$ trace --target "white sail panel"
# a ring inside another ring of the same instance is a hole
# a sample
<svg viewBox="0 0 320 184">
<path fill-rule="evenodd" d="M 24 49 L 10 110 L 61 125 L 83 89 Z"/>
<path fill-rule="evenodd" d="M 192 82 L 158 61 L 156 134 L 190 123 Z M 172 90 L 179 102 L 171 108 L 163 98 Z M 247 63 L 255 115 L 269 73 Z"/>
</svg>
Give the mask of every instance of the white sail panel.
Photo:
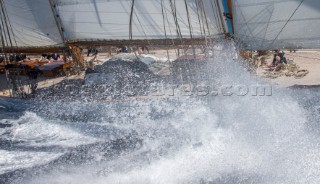
<svg viewBox="0 0 320 184">
<path fill-rule="evenodd" d="M 23 46 L 47 46 L 58 45 L 63 42 L 56 23 L 54 17 L 50 4 L 48 0 L 4 0 L 5 8 L 8 15 L 11 26 L 13 31 L 10 30 L 11 39 L 14 46 L 22 47 Z"/>
<path fill-rule="evenodd" d="M 57 6 L 62 22 L 62 24 L 67 34 L 67 40 L 95 40 L 99 39 L 103 40 L 122 39 L 128 40 L 130 37 L 130 17 L 133 0 L 57 0 Z M 190 38 L 190 32 L 188 19 L 188 15 L 184 0 L 172 0 L 174 12 L 169 0 L 134 0 L 132 19 L 132 39 L 151 39 L 174 38 L 179 38 L 180 33 L 183 38 Z M 208 0 L 187 0 L 189 15 L 189 19 L 191 26 L 191 35 L 194 37 L 200 37 L 205 35 L 215 35 L 223 33 L 221 22 L 216 17 L 217 9 L 214 1 Z M 176 10 L 177 24 L 173 15 Z M 163 16 L 161 3 L 163 5 L 164 19 Z M 203 5 L 199 6 L 203 1 Z"/>
<path fill-rule="evenodd" d="M 233 16 L 236 41 L 242 44 L 245 48 L 255 50 L 266 50 L 286 48 L 320 48 L 320 34 L 319 30 L 320 24 L 320 2 L 313 0 L 233 0 Z"/>
</svg>

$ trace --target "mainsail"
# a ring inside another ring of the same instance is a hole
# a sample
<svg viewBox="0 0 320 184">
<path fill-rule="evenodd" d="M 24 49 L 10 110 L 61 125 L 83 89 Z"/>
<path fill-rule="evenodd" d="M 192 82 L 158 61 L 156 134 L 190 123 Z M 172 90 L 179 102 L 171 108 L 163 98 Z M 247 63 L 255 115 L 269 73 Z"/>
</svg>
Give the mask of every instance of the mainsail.
<svg viewBox="0 0 320 184">
<path fill-rule="evenodd" d="M 223 33 L 221 27 L 217 27 L 220 23 L 215 18 L 216 6 L 210 4 L 214 1 L 204 0 L 186 0 L 188 1 L 180 0 L 175 1 L 167 0 L 111 0 L 107 1 L 103 0 L 57 0 L 58 8 L 65 30 L 68 34 L 68 39 L 73 40 L 104 39 L 108 40 L 113 39 L 160 39 L 165 37 L 173 39 L 180 37 L 185 38 L 190 38 L 190 35 L 197 37 L 201 37 L 205 35 L 215 35 Z"/>
<path fill-rule="evenodd" d="M 265 50 L 287 48 L 320 48 L 320 33 L 318 29 L 320 25 L 320 4 L 313 0 L 1 0 L 1 31 L 5 45 L 13 47 L 20 47 L 66 46 L 67 44 L 80 45 L 113 45 L 133 43 L 137 44 L 144 43 L 168 45 L 181 44 L 183 39 L 190 40 L 183 43 L 189 45 L 194 41 L 228 34 L 229 30 L 234 33 L 234 38 L 243 49 L 256 50 Z M 163 40 L 177 40 L 169 42 Z"/>
<path fill-rule="evenodd" d="M 3 0 L 1 8 L 1 31 L 4 37 L 6 35 L 8 39 L 10 37 L 12 42 L 12 46 L 17 47 L 27 47 L 34 46 L 38 47 L 43 46 L 54 46 L 61 45 L 63 42 L 61 37 L 59 33 L 59 30 L 55 21 L 54 15 L 52 12 L 49 1 L 43 0 Z M 9 40 L 7 41 L 9 46 Z M 7 23 L 4 21 L 7 20 Z"/>
<path fill-rule="evenodd" d="M 151 40 L 175 39 L 179 40 L 184 39 L 203 39 L 220 35 L 224 35 L 227 31 L 226 25 L 223 16 L 223 7 L 220 0 L 119 0 L 3 0 L 13 31 L 9 31 L 11 38 L 16 40 L 14 46 L 20 47 L 33 46 L 52 46 L 63 45 L 64 41 L 68 43 L 101 41 L 108 42 L 115 40 Z"/>
</svg>

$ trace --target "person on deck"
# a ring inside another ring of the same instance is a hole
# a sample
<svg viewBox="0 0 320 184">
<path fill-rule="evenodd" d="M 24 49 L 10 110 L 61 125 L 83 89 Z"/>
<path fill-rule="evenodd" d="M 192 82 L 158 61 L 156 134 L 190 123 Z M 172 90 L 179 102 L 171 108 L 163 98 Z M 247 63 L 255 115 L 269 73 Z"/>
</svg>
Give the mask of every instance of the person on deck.
<svg viewBox="0 0 320 184">
<path fill-rule="evenodd" d="M 87 57 L 89 57 L 92 50 L 92 47 L 87 47 Z"/>
<path fill-rule="evenodd" d="M 47 56 L 47 54 L 43 53 L 42 52 L 40 59 L 40 61 L 46 60 Z"/>
<path fill-rule="evenodd" d="M 143 54 L 149 54 L 149 48 L 145 46 L 141 46 L 143 47 L 140 47 Z"/>
<path fill-rule="evenodd" d="M 141 54 L 149 54 L 149 51 L 148 47 L 144 46 L 142 46 L 138 48 L 138 53 Z"/>
<path fill-rule="evenodd" d="M 96 47 L 92 47 L 91 53 L 92 51 L 92 56 L 94 56 L 98 55 L 98 49 Z"/>
<path fill-rule="evenodd" d="M 0 55 L 0 63 L 4 62 L 5 60 L 5 56 L 4 55 Z"/>
<path fill-rule="evenodd" d="M 27 59 L 27 55 L 23 53 L 20 53 L 20 59 L 24 61 L 25 60 Z"/>
<path fill-rule="evenodd" d="M 275 67 L 273 71 L 279 71 L 284 68 L 284 65 L 282 61 L 281 63 L 281 59 L 280 56 L 276 56 L 276 62 Z"/>
<path fill-rule="evenodd" d="M 274 58 L 273 59 L 272 66 L 276 66 L 276 61 L 277 63 L 276 57 L 279 56 L 280 58 L 280 62 L 283 64 L 287 64 L 287 61 L 285 57 L 284 56 L 284 52 L 280 52 L 280 50 L 275 50 Z"/>
<path fill-rule="evenodd" d="M 54 54 L 50 53 L 46 55 L 46 59 L 50 61 L 52 57 L 52 55 Z"/>
<path fill-rule="evenodd" d="M 129 50 L 127 46 L 120 46 L 116 49 L 117 53 L 128 53 Z"/>
<path fill-rule="evenodd" d="M 33 68 L 27 72 L 27 76 L 29 77 L 29 85 L 31 92 L 31 94 L 34 94 L 36 92 L 37 86 L 38 85 L 37 82 L 38 76 L 41 72 L 41 70 L 40 70 L 38 65 L 37 64 L 33 67 L 35 68 Z"/>
<path fill-rule="evenodd" d="M 53 55 L 52 53 L 52 57 L 56 62 L 60 57 L 61 56 L 57 53 L 54 53 Z"/>
<path fill-rule="evenodd" d="M 21 61 L 21 58 L 19 54 L 16 54 L 15 57 L 15 62 L 17 62 Z"/>
<path fill-rule="evenodd" d="M 9 57 L 9 61 L 12 65 L 15 60 L 15 58 L 14 54 L 10 54 Z"/>
</svg>

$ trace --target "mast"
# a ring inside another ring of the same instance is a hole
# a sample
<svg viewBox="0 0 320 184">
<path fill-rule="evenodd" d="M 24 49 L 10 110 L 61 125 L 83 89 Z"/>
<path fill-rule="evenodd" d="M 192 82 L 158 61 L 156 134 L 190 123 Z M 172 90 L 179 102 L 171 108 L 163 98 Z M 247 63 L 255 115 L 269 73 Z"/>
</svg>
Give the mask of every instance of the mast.
<svg viewBox="0 0 320 184">
<path fill-rule="evenodd" d="M 50 5 L 55 21 L 60 34 L 61 38 L 63 42 L 64 49 L 63 50 L 64 62 L 66 62 L 66 55 L 65 51 L 67 47 L 66 42 L 67 42 L 66 39 L 67 41 L 65 34 L 64 29 L 62 25 L 62 20 L 61 22 L 60 16 L 56 8 L 56 5 L 55 0 L 49 0 Z"/>
<path fill-rule="evenodd" d="M 224 14 L 226 18 L 229 31 L 230 37 L 234 36 L 233 35 L 233 29 L 232 16 L 232 12 L 229 12 L 233 10 L 230 10 L 231 6 L 231 1 L 229 0 L 221 0 L 223 1 L 224 13 Z"/>
</svg>

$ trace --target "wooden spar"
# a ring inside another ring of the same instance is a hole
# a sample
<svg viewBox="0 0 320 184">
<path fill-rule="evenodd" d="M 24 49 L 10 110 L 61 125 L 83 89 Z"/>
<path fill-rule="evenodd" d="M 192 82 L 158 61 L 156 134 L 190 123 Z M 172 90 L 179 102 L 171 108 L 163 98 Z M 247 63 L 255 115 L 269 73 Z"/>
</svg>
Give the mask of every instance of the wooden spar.
<svg viewBox="0 0 320 184">
<path fill-rule="evenodd" d="M 159 39 L 141 40 L 135 39 L 137 40 L 106 40 L 86 41 L 78 41 L 76 40 L 68 42 L 69 47 L 70 46 L 118 46 L 122 45 L 133 46 L 147 45 L 164 46 L 173 45 L 173 40 L 175 46 L 192 45 L 192 44 L 197 45 L 203 45 L 207 42 L 205 42 L 205 38 L 192 38 L 194 39 L 186 38 L 178 38 L 176 39 Z"/>
<path fill-rule="evenodd" d="M 64 47 L 13 47 L 13 49 L 14 49 L 16 53 L 32 53 L 39 54 L 43 53 L 58 52 L 56 53 L 60 52 L 64 52 L 62 51 L 66 48 Z M 7 50 L 12 48 L 10 47 L 5 47 L 4 49 L 6 53 L 10 53 L 10 50 Z"/>
<path fill-rule="evenodd" d="M 146 45 L 163 46 L 178 47 L 183 46 L 198 45 L 198 46 L 207 44 L 206 43 L 206 39 L 204 37 L 200 38 L 197 38 L 193 37 L 193 39 L 188 38 L 164 39 L 160 39 L 138 40 L 140 39 L 132 40 L 90 40 L 92 41 L 86 40 L 78 40 L 70 41 L 66 42 L 67 47 L 71 48 L 70 47 L 70 46 L 74 47 L 76 46 L 80 47 L 101 46 L 119 46 L 123 45 L 130 46 L 139 46 Z M 18 53 L 43 53 L 58 52 L 62 52 L 66 48 L 63 46 L 47 46 L 45 47 L 14 47 L 14 50 Z M 9 48 L 5 47 L 4 50 L 8 52 L 9 52 Z"/>
<path fill-rule="evenodd" d="M 172 39 L 161 39 L 157 40 L 108 40 L 86 41 L 74 41 L 66 43 L 68 47 L 69 46 L 82 46 L 86 47 L 93 46 L 118 46 L 122 45 L 133 46 L 147 45 L 166 46 L 171 46 L 172 44 Z M 14 50 L 18 53 L 40 53 L 60 52 L 64 52 L 62 51 L 66 48 L 63 46 L 59 46 L 55 47 L 14 47 Z M 175 46 L 192 45 L 192 43 L 190 39 L 174 39 Z M 193 44 L 196 45 L 201 45 L 205 44 L 205 39 L 200 39 L 194 38 L 193 40 Z M 3 48 L 5 52 L 11 52 L 8 50 L 12 48 L 4 47 L 6 48 Z"/>
</svg>

